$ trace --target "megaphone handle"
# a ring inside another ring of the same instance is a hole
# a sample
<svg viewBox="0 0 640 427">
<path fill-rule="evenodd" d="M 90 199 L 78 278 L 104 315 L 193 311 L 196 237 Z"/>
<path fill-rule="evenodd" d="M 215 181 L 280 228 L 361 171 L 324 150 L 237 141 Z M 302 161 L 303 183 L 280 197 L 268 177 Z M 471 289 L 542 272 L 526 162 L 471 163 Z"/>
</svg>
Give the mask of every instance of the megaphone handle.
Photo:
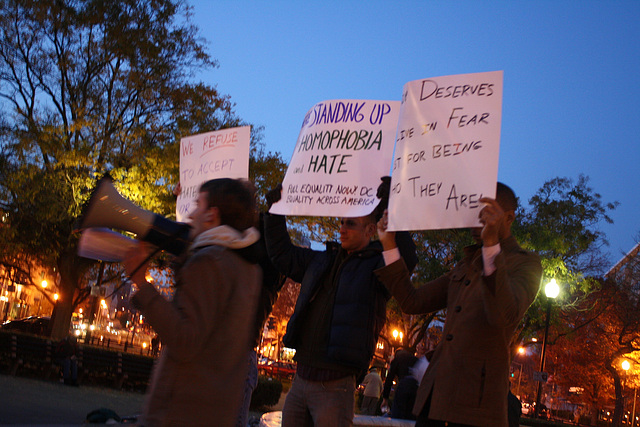
<svg viewBox="0 0 640 427">
<path fill-rule="evenodd" d="M 122 281 L 123 282 L 119 285 L 108 295 L 104 298 L 106 299 L 112 296 L 118 292 L 122 287 L 126 285 L 137 272 L 152 258 L 163 249 L 156 247 L 154 251 L 153 251 L 136 267 L 133 270 L 129 275 L 128 273 L 128 278 Z"/>
</svg>

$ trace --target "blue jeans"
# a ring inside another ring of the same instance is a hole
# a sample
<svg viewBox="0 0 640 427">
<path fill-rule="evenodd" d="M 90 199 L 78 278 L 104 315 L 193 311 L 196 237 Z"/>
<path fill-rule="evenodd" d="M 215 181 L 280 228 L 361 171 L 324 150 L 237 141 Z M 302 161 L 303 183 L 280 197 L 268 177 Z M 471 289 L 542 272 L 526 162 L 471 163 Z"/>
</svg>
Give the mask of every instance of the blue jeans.
<svg viewBox="0 0 640 427">
<path fill-rule="evenodd" d="M 248 421 L 248 416 L 252 394 L 256 387 L 258 379 L 257 360 L 257 353 L 252 349 L 248 354 L 248 373 L 245 382 L 243 399 L 237 421 L 236 427 L 247 427 Z"/>
<path fill-rule="evenodd" d="M 352 426 L 354 413 L 355 376 L 349 376 L 338 380 L 322 382 L 307 381 L 296 375 L 286 398 L 282 415 L 282 427 L 304 427 L 308 426 L 325 427 L 335 427 Z"/>
<path fill-rule="evenodd" d="M 418 383 L 410 374 L 399 381 L 395 391 L 391 411 L 391 418 L 413 420 L 416 418 L 412 413 L 418 387 Z"/>
</svg>

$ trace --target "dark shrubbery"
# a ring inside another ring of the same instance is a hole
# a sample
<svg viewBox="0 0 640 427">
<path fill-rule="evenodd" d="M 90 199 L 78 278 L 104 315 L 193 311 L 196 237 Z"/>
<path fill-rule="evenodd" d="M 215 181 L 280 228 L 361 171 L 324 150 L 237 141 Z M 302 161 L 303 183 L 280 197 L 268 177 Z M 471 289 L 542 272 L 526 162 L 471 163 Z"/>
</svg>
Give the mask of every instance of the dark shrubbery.
<svg viewBox="0 0 640 427">
<path fill-rule="evenodd" d="M 255 409 L 267 406 L 273 406 L 277 404 L 280 398 L 284 386 L 280 380 L 263 376 L 259 376 L 257 386 L 252 395 L 250 408 Z"/>
</svg>

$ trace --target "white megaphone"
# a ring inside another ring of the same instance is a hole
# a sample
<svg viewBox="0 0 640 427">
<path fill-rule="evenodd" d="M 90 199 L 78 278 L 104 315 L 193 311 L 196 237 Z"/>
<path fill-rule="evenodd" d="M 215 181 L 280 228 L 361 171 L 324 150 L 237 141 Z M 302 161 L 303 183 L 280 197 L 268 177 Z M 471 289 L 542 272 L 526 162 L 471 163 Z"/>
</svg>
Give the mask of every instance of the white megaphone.
<svg viewBox="0 0 640 427">
<path fill-rule="evenodd" d="M 123 197 L 114 187 L 113 180 L 109 175 L 105 175 L 98 183 L 88 202 L 76 230 L 83 230 L 79 244 L 78 255 L 89 258 L 110 261 L 120 261 L 126 251 L 133 243 L 132 239 L 109 230 L 114 229 L 131 232 L 137 235 L 138 239 L 152 244 L 174 255 L 179 255 L 188 247 L 190 225 L 177 222 L 165 218 L 160 215 L 144 210 Z"/>
<path fill-rule="evenodd" d="M 97 227 L 84 229 L 81 234 L 78 245 L 78 255 L 82 257 L 109 262 L 120 262 L 124 259 L 124 255 L 129 249 L 135 245 L 136 240 L 125 236 L 110 229 Z"/>
</svg>

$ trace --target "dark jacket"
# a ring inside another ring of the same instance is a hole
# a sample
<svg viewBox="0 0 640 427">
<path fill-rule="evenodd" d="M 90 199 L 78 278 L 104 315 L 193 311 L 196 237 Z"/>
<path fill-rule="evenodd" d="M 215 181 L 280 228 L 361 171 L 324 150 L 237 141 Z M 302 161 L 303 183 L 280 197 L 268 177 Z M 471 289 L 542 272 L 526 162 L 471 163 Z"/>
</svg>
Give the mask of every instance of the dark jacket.
<svg viewBox="0 0 640 427">
<path fill-rule="evenodd" d="M 252 347 L 256 347 L 260 345 L 262 336 L 262 332 L 265 322 L 271 313 L 279 293 L 286 281 L 286 277 L 280 274 L 269 258 L 264 237 L 262 231 L 260 239 L 254 246 L 258 254 L 258 263 L 262 270 L 262 285 L 260 289 L 260 296 L 258 302 L 257 313 L 254 325 Z M 264 229 L 264 213 L 260 213 L 260 217 L 259 222 L 261 231 Z"/>
<path fill-rule="evenodd" d="M 395 378 L 398 377 L 398 384 L 402 379 L 411 374 L 410 369 L 418 359 L 408 351 L 400 348 L 395 355 L 389 366 L 389 370 L 385 382 L 382 397 L 388 400 Z"/>
<path fill-rule="evenodd" d="M 330 271 L 335 271 L 335 285 L 333 297 L 332 312 L 322 314 L 329 317 L 326 335 L 326 347 L 322 346 L 325 352 L 322 356 L 327 363 L 342 367 L 344 371 L 356 374 L 366 370 L 374 352 L 379 333 L 386 320 L 386 304 L 390 296 L 388 292 L 375 276 L 374 271 L 384 265 L 381 245 L 377 242 L 371 242 L 368 247 L 361 251 L 345 255 L 339 245 L 330 243 L 324 252 L 295 246 L 291 243 L 286 227 L 285 217 L 278 215 L 265 215 L 265 236 L 270 257 L 280 272 L 302 285 L 294 312 L 289 321 L 286 334 L 283 340 L 285 346 L 297 349 L 303 335 L 311 332 L 306 326 L 306 317 L 323 280 Z M 412 269 L 416 263 L 415 247 L 408 233 L 397 233 L 401 253 Z"/>
</svg>

